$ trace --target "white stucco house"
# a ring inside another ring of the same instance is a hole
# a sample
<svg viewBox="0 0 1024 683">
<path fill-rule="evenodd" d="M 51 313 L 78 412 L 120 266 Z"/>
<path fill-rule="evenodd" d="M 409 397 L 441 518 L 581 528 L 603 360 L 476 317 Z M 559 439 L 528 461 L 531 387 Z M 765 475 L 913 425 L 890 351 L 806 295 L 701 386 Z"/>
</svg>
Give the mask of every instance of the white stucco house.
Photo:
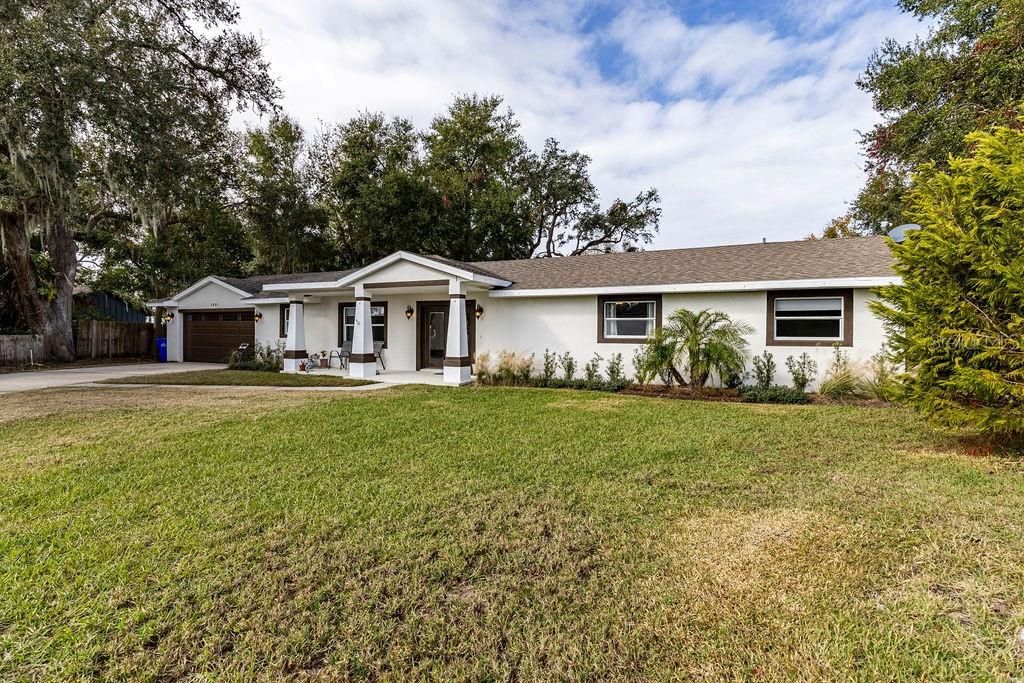
<svg viewBox="0 0 1024 683">
<path fill-rule="evenodd" d="M 881 323 L 867 308 L 875 287 L 897 281 L 888 244 L 880 236 L 832 240 L 780 242 L 510 261 L 459 262 L 437 256 L 399 252 L 355 270 L 236 278 L 209 276 L 169 298 L 148 304 L 166 310 L 169 361 L 222 361 L 241 343 L 285 344 L 285 370 L 294 372 L 308 354 L 344 350 L 348 374 L 361 379 L 392 371 L 442 373 L 446 384 L 469 383 L 474 355 L 483 351 L 542 355 L 545 349 L 572 353 L 581 365 L 596 352 L 606 358 L 621 351 L 628 370 L 634 350 L 677 308 L 715 308 L 752 325 L 756 330 L 748 339 L 753 354 L 770 349 L 779 364 L 778 383 L 788 382 L 784 359 L 808 350 L 824 369 L 836 343 L 846 348 L 854 361 L 865 360 L 880 349 L 886 337 Z"/>
</svg>

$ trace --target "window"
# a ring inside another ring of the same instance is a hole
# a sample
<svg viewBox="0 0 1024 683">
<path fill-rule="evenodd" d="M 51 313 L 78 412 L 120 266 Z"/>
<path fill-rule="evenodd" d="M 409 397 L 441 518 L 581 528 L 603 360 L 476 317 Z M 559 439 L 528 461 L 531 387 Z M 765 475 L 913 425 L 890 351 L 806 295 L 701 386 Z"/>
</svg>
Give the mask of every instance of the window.
<svg viewBox="0 0 1024 683">
<path fill-rule="evenodd" d="M 373 340 L 387 346 L 387 302 L 371 303 L 371 320 L 373 335 Z M 339 346 L 347 341 L 352 341 L 354 331 L 355 313 L 355 303 L 344 303 L 339 305 L 340 310 L 339 319 Z"/>
<path fill-rule="evenodd" d="M 768 292 L 769 344 L 782 345 L 802 345 L 837 342 L 849 346 L 852 342 L 852 321 L 849 317 L 852 306 L 852 289 L 843 291 L 813 292 L 819 296 L 808 296 L 809 292 Z"/>
<path fill-rule="evenodd" d="M 286 338 L 288 334 L 290 317 L 290 304 L 280 304 L 280 312 L 279 316 L 280 326 L 280 338 Z"/>
<path fill-rule="evenodd" d="M 661 295 L 648 296 L 632 298 L 616 297 L 598 297 L 599 317 L 598 342 L 610 342 L 620 341 L 631 342 L 642 341 L 652 335 L 661 323 Z"/>
</svg>

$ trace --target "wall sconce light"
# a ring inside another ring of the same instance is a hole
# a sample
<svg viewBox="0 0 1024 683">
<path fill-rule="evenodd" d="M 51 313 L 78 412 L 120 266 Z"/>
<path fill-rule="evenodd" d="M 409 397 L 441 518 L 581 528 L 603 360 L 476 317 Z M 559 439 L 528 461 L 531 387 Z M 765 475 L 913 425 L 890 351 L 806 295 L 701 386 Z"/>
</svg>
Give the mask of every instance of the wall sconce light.
<svg viewBox="0 0 1024 683">
<path fill-rule="evenodd" d="M 164 324 L 168 324 L 174 319 L 175 315 L 172 311 L 165 311 L 161 319 Z"/>
<path fill-rule="evenodd" d="M 408 320 L 412 318 L 414 314 L 414 309 L 410 306 L 412 305 L 407 305 L 406 309 L 405 310 L 405 316 Z"/>
<path fill-rule="evenodd" d="M 262 320 L 263 316 L 261 312 L 257 310 L 254 314 L 254 321 L 258 323 Z"/>
<path fill-rule="evenodd" d="M 479 304 L 477 304 L 475 308 L 474 313 L 476 318 L 479 319 L 481 318 L 484 312 L 484 308 Z"/>
</svg>

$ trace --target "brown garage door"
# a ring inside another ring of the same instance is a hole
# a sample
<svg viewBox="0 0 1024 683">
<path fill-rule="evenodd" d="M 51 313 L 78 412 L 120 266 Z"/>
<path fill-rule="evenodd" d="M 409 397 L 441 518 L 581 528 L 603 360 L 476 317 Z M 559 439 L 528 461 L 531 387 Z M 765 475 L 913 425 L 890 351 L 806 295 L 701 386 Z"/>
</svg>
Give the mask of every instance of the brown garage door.
<svg viewBox="0 0 1024 683">
<path fill-rule="evenodd" d="M 184 360 L 196 362 L 226 362 L 229 356 L 241 343 L 254 344 L 254 309 L 236 310 L 204 311 L 185 311 L 181 313 L 185 316 L 184 333 Z"/>
</svg>

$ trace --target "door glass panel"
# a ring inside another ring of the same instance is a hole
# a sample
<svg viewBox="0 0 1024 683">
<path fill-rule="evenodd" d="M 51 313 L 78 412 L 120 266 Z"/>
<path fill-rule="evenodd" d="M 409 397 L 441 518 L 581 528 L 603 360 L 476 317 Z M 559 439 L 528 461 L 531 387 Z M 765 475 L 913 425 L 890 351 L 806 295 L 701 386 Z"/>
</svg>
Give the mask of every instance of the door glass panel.
<svg viewBox="0 0 1024 683">
<path fill-rule="evenodd" d="M 432 311 L 428 313 L 428 349 L 430 360 L 443 360 L 445 354 L 446 338 L 445 312 L 441 311 Z"/>
</svg>

